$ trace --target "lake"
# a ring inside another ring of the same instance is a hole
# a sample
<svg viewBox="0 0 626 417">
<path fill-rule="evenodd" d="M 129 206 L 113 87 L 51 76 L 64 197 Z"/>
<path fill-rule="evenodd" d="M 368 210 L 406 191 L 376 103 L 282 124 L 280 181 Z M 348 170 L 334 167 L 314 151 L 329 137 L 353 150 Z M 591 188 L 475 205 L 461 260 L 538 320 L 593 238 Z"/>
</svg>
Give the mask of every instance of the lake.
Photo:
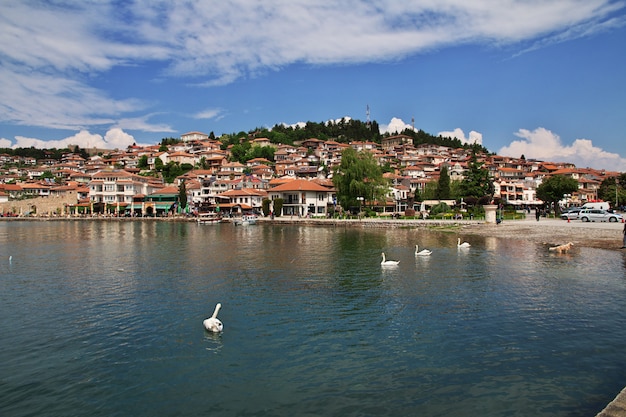
<svg viewBox="0 0 626 417">
<path fill-rule="evenodd" d="M 416 229 L 372 229 L 261 224 L 242 228 L 229 224 L 205 225 L 150 221 L 0 221 L 0 414 L 4 416 L 387 416 L 409 415 L 432 416 L 592 416 L 602 410 L 626 384 L 626 315 L 626 255 L 621 252 L 577 247 L 568 255 L 555 255 L 539 244 Z M 221 335 L 204 331 L 202 321 L 211 315 L 218 301 L 223 305 L 218 317 L 225 325 Z M 401 262 L 397 267 L 382 268 L 381 253 Z M 430 257 L 415 257 L 415 244 L 433 251 Z M 458 236 L 472 244 L 468 250 L 456 249 Z"/>
</svg>

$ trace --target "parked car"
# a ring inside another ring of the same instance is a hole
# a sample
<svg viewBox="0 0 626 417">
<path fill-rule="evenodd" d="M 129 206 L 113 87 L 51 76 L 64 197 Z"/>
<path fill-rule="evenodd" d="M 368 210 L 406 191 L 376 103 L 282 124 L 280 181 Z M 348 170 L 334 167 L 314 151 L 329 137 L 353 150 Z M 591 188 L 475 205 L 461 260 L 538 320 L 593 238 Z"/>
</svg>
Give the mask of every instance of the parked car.
<svg viewBox="0 0 626 417">
<path fill-rule="evenodd" d="M 579 214 L 579 219 L 585 222 L 594 221 L 607 222 L 605 221 L 614 222 L 623 221 L 623 215 L 616 213 L 611 213 L 605 210 L 597 209 L 582 209 Z"/>
<path fill-rule="evenodd" d="M 573 219 L 578 219 L 580 214 L 581 210 L 580 208 L 572 208 L 566 211 L 565 211 L 561 214 L 561 218 L 564 220 Z"/>
</svg>

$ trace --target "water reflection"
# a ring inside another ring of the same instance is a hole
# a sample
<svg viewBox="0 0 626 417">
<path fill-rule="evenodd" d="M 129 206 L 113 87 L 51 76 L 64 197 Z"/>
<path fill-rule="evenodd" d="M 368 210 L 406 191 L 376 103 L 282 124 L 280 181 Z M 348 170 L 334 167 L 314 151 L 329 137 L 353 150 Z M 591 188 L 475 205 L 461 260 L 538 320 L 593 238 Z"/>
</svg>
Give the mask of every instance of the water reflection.
<svg viewBox="0 0 626 417">
<path fill-rule="evenodd" d="M 510 415 L 512 409 L 523 415 L 589 415 L 600 410 L 622 387 L 625 368 L 623 357 L 626 291 L 625 257 L 624 253 L 580 248 L 565 256 L 554 256 L 545 245 L 486 237 L 465 237 L 473 245 L 467 250 L 456 249 L 458 234 L 409 229 L 377 230 L 258 225 L 245 228 L 225 224 L 204 226 L 158 222 L 0 223 L 0 252 L 13 255 L 13 263 L 2 262 L 0 369 L 7 391 L 21 393 L 0 398 L 0 408 L 14 407 L 32 415 L 43 409 L 62 415 L 71 409 L 94 409 L 109 415 L 203 414 L 212 409 L 217 414 L 419 415 Z M 201 321 L 212 313 L 216 302 L 222 302 L 223 334 L 208 334 Z M 397 268 L 380 268 L 380 252 L 401 261 Z M 415 243 L 433 251 L 429 257 L 415 257 Z"/>
</svg>

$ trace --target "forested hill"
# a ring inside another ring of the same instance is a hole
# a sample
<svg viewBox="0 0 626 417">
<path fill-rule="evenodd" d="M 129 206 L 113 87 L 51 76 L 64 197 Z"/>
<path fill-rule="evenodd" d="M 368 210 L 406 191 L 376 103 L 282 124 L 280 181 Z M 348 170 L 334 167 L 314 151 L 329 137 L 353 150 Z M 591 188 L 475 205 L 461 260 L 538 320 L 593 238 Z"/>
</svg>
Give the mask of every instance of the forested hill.
<svg viewBox="0 0 626 417">
<path fill-rule="evenodd" d="M 432 135 L 421 130 L 416 131 L 409 129 L 392 134 L 379 134 L 379 124 L 375 121 L 368 123 L 353 119 L 342 119 L 337 122 L 307 122 L 302 126 L 286 126 L 282 124 L 277 124 L 270 129 L 264 128 L 258 128 L 247 132 L 242 132 L 223 135 L 220 140 L 234 144 L 241 143 L 241 139 L 246 137 L 253 138 L 268 138 L 272 143 L 292 145 L 301 141 L 312 138 L 323 140 L 334 140 L 341 143 L 347 143 L 357 141 L 366 141 L 381 143 L 381 138 L 400 134 L 412 137 L 415 146 L 423 144 L 434 144 L 454 148 L 468 148 L 472 145 L 462 143 L 459 139 Z M 477 151 L 488 153 L 487 149 L 479 144 Z"/>
<path fill-rule="evenodd" d="M 257 128 L 250 131 L 222 135 L 219 139 L 224 147 L 231 145 L 242 144 L 242 139 L 267 138 L 273 143 L 293 145 L 306 139 L 315 138 L 322 140 L 334 140 L 341 143 L 348 143 L 358 141 L 366 141 L 381 143 L 381 138 L 400 134 L 412 137 L 415 146 L 423 144 L 434 144 L 454 148 L 466 148 L 475 147 L 477 152 L 489 153 L 487 149 L 480 145 L 463 144 L 459 139 L 432 135 L 421 130 L 416 131 L 409 129 L 392 134 L 380 135 L 378 122 L 374 121 L 368 124 L 359 120 L 344 118 L 337 122 L 308 122 L 301 127 L 286 126 L 282 124 L 277 124 L 270 129 L 266 128 Z M 5 154 L 40 159 L 49 159 L 60 160 L 63 154 L 71 152 L 79 154 L 88 159 L 87 152 L 74 145 L 68 148 L 63 149 L 15 148 L 0 148 L 0 154 Z M 164 145 L 181 141 L 177 138 L 163 138 L 160 143 Z M 211 132 L 210 137 L 215 139 L 215 134 Z"/>
</svg>

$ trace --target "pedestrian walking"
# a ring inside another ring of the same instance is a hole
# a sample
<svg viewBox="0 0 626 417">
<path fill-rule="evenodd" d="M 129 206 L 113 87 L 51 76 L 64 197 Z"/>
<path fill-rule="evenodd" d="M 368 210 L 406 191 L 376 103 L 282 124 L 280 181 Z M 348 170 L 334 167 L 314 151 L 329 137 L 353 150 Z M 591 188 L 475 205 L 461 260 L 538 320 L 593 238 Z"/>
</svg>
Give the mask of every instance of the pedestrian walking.
<svg viewBox="0 0 626 417">
<path fill-rule="evenodd" d="M 535 213 L 536 221 L 539 221 L 540 219 L 540 212 L 539 208 L 536 208 Z"/>
<path fill-rule="evenodd" d="M 626 223 L 624 223 L 623 234 L 623 244 L 622 249 L 625 249 L 626 247 Z"/>
</svg>

